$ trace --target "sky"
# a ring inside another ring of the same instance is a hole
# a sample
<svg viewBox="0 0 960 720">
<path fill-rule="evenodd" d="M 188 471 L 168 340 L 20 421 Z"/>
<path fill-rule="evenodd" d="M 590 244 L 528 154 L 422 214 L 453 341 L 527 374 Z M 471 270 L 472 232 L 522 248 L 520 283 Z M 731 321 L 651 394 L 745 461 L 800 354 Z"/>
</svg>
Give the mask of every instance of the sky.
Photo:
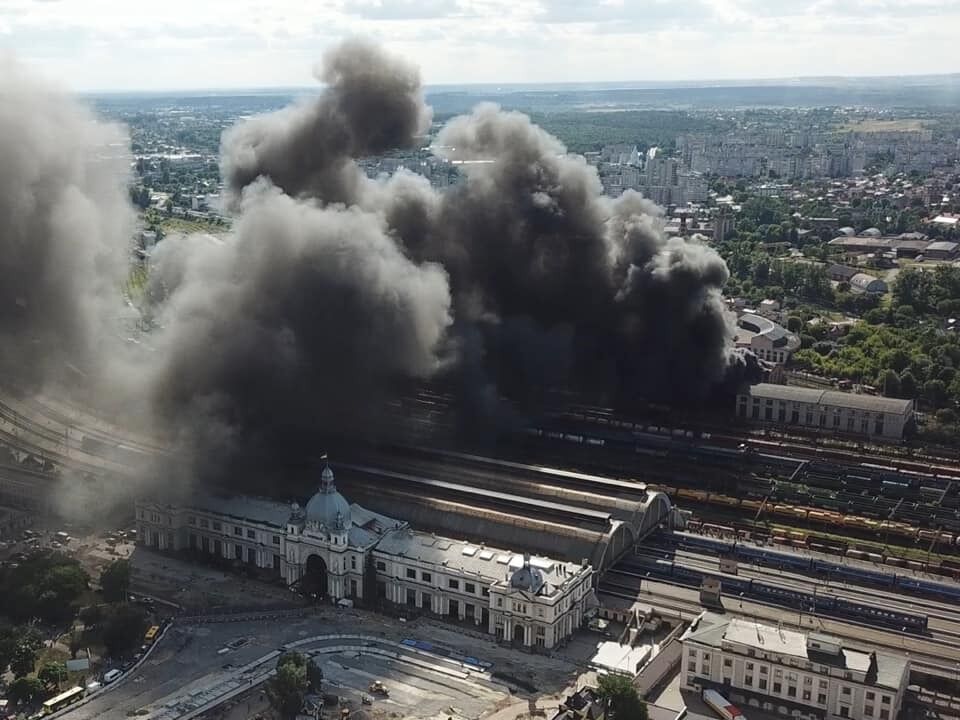
<svg viewBox="0 0 960 720">
<path fill-rule="evenodd" d="M 7 52 L 77 91 L 295 87 L 311 85 L 313 70 L 324 49 L 347 36 L 371 37 L 418 63 L 427 84 L 702 80 L 840 75 L 853 76 L 951 73 L 960 71 L 960 55 L 955 52 L 956 30 L 960 25 L 960 0 L 166 0 L 154 3 L 125 0 L 0 0 L 0 52 Z"/>
</svg>

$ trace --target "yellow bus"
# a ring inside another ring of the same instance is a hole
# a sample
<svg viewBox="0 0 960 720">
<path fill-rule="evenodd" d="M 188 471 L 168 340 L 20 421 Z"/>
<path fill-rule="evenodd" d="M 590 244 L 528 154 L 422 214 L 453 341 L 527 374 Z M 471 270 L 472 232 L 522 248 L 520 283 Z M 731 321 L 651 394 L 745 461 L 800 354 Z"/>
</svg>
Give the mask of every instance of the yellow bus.
<svg viewBox="0 0 960 720">
<path fill-rule="evenodd" d="M 48 700 L 43 703 L 43 714 L 48 715 L 52 714 L 84 697 L 84 690 L 81 686 L 76 686 Z"/>
<path fill-rule="evenodd" d="M 154 625 L 149 628 L 146 633 L 144 639 L 144 644 L 151 644 L 160 630 L 159 626 Z"/>
</svg>

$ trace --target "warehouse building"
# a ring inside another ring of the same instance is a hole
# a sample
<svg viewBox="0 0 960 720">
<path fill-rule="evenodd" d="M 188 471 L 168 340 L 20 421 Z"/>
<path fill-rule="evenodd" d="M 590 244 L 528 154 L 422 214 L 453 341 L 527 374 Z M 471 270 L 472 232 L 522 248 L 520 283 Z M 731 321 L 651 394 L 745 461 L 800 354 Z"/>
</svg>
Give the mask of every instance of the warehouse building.
<svg viewBox="0 0 960 720">
<path fill-rule="evenodd" d="M 766 383 L 759 383 L 744 388 L 737 396 L 736 415 L 744 420 L 768 424 L 786 425 L 895 441 L 902 440 L 913 422 L 914 406 L 912 401 L 874 396 Z"/>
<path fill-rule="evenodd" d="M 896 720 L 901 709 L 910 673 L 909 661 L 901 656 L 862 651 L 843 646 L 840 640 L 820 633 L 804 633 L 704 611 L 682 635 L 682 684 L 686 689 L 698 692 L 712 688 L 743 709 L 751 717 L 750 708 L 802 720 Z"/>
<path fill-rule="evenodd" d="M 181 504 L 138 501 L 135 506 L 138 543 L 163 552 L 181 552 L 225 564 L 250 567 L 307 594 L 336 601 L 386 602 L 448 617 L 525 646 L 551 649 L 579 628 L 588 604 L 596 601 L 592 591 L 593 567 L 587 562 L 566 562 L 412 530 L 408 524 L 347 501 L 337 488 L 331 467 L 323 468 L 319 489 L 303 507 L 259 498 L 199 496 Z"/>
<path fill-rule="evenodd" d="M 880 295 L 885 294 L 888 290 L 888 286 L 884 281 L 880 279 L 865 273 L 857 273 L 850 278 L 849 282 L 851 291 L 858 293 L 875 294 Z"/>
</svg>

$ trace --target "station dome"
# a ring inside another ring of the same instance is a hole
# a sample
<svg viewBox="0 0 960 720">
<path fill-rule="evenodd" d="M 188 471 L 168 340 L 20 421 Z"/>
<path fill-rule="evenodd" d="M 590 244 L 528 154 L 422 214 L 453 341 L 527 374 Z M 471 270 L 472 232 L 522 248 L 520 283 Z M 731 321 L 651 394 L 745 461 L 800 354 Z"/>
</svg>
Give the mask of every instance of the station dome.
<svg viewBox="0 0 960 720">
<path fill-rule="evenodd" d="M 533 593 L 538 593 L 545 583 L 542 571 L 538 568 L 534 567 L 530 564 L 529 556 L 525 557 L 523 566 L 514 571 L 510 578 L 510 584 L 511 588 L 529 591 Z"/>
<path fill-rule="evenodd" d="M 329 465 L 325 465 L 321 475 L 321 483 L 319 491 L 307 502 L 305 509 L 305 518 L 307 522 L 325 526 L 330 529 L 339 528 L 349 528 L 351 521 L 351 515 L 350 506 L 346 499 L 336 489 L 333 472 Z"/>
</svg>

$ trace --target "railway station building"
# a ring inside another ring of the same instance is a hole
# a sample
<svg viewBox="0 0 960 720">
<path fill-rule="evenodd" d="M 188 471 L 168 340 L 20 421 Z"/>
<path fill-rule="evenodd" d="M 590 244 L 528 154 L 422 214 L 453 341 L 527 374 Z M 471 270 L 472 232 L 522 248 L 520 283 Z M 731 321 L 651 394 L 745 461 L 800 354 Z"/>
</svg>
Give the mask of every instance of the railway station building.
<svg viewBox="0 0 960 720">
<path fill-rule="evenodd" d="M 843 646 L 840 640 L 820 633 L 804 633 L 704 611 L 682 635 L 682 686 L 691 691 L 716 690 L 743 709 L 747 717 L 751 708 L 802 720 L 894 720 L 899 716 L 911 671 L 907 658 L 895 655 L 860 651 Z"/>
<path fill-rule="evenodd" d="M 556 560 L 414 530 L 406 523 L 347 501 L 337 488 L 331 467 L 323 467 L 319 489 L 304 506 L 248 497 L 199 496 L 186 503 L 136 502 L 137 541 L 145 547 L 165 552 L 178 552 L 230 565 L 251 567 L 309 595 L 335 601 L 350 600 L 373 605 L 385 603 L 446 617 L 480 628 L 500 639 L 547 650 L 566 640 L 580 625 L 588 606 L 596 602 L 592 589 L 593 569 L 590 564 Z"/>
<path fill-rule="evenodd" d="M 744 387 L 737 395 L 736 417 L 754 423 L 795 427 L 824 432 L 852 435 L 899 442 L 913 423 L 914 407 L 913 401 L 870 395 L 765 383 L 759 383 Z"/>
</svg>

